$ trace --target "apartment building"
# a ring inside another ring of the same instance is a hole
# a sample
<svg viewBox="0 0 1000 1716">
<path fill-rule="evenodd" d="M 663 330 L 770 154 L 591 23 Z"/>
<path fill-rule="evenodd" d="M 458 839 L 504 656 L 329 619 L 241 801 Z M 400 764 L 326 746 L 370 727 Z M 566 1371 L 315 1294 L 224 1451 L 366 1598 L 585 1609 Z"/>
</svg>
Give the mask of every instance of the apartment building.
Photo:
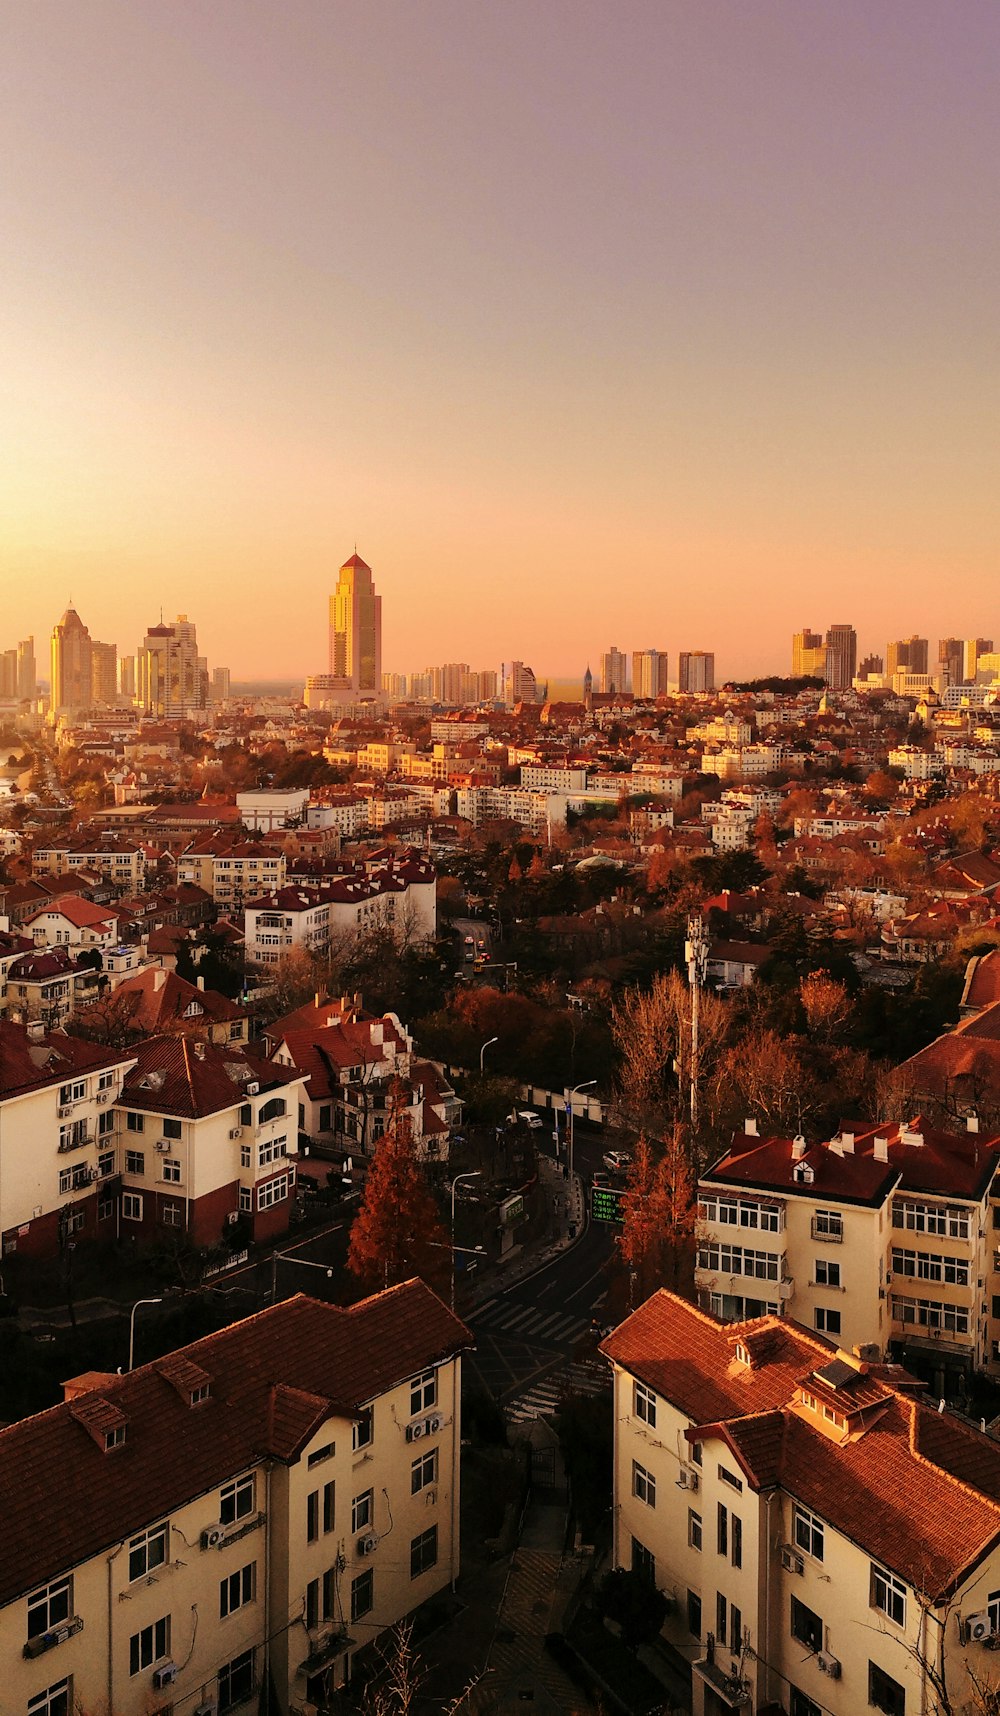
<svg viewBox="0 0 1000 1716">
<path fill-rule="evenodd" d="M 100 991 L 99 973 L 87 960 L 86 952 L 78 955 L 68 946 L 56 946 L 23 954 L 8 964 L 4 1005 L 8 1016 L 22 1023 L 37 1021 L 50 1030 L 64 1025 L 73 1013 L 95 1001 Z"/>
<path fill-rule="evenodd" d="M 78 948 L 95 948 L 102 951 L 115 945 L 121 934 L 118 914 L 79 896 L 69 896 L 57 900 L 26 918 L 22 927 L 36 947 L 63 946 Z"/>
<path fill-rule="evenodd" d="M 113 1236 L 113 1211 L 106 1208 L 100 1159 L 116 1129 L 114 1105 L 135 1056 L 48 1031 L 40 1024 L 22 1025 L 0 1018 L 0 1239 L 3 1256 L 56 1257 L 67 1239 Z"/>
<path fill-rule="evenodd" d="M 78 835 L 74 838 L 68 837 L 36 846 L 32 854 L 32 877 L 36 877 L 91 871 L 104 877 L 120 891 L 139 892 L 145 887 L 147 864 L 146 849 L 137 843 L 103 834 L 89 838 Z"/>
<path fill-rule="evenodd" d="M 326 1704 L 378 1636 L 451 1582 L 458 1572 L 460 1370 L 470 1333 L 422 1282 L 414 1280 L 347 1309 L 296 1297 L 122 1377 L 89 1373 L 67 1385 L 64 1403 L 0 1431 L 6 1548 L 0 1578 L 0 1658 L 9 1708 L 41 1716 L 105 1709 L 132 1716 L 170 1708 L 194 1716 L 249 1716 L 266 1688 L 284 1714 Z M 68 1506 L 61 1473 L 87 1505 Z"/>
<path fill-rule="evenodd" d="M 984 1140 L 975 1129 L 956 1135 L 930 1126 L 919 1116 L 906 1123 L 845 1129 L 829 1141 L 808 1145 L 804 1138 L 759 1138 L 754 1121 L 700 1181 L 696 1286 L 701 1307 L 729 1322 L 764 1315 L 785 1315 L 873 1358 L 891 1351 L 943 1387 L 944 1376 L 977 1370 L 1000 1374 L 1000 1186 L 1000 1137 Z"/>
<path fill-rule="evenodd" d="M 234 1044 L 225 1047 L 172 1034 L 138 1044 L 115 1110 L 115 1125 L 97 1162 L 100 1180 L 120 1177 L 120 1201 L 115 1213 L 119 1233 L 149 1240 L 169 1229 L 184 1231 L 196 1245 L 211 1245 L 243 1217 L 255 1242 L 265 1242 L 287 1231 L 295 1188 L 299 1106 L 305 1081 L 293 1068 L 279 1066 Z"/>
<path fill-rule="evenodd" d="M 286 873 L 285 853 L 278 848 L 255 842 L 231 840 L 225 836 L 210 836 L 187 847 L 178 858 L 177 883 L 196 885 L 209 894 L 221 910 L 239 909 L 247 902 L 270 890 L 284 887 Z"/>
<path fill-rule="evenodd" d="M 800 1716 L 853 1716 L 869 1708 L 895 1716 L 919 1716 L 941 1708 L 936 1691 L 945 1675 L 952 1710 L 972 1709 L 970 1671 L 994 1685 L 987 1648 L 1000 1633 L 1000 1445 L 920 1400 L 915 1380 L 897 1366 L 869 1364 L 791 1322 L 767 1315 L 730 1328 L 665 1291 L 638 1308 L 601 1346 L 614 1373 L 613 1563 L 643 1573 L 671 1603 L 663 1632 L 692 1667 L 693 1716 L 753 1710 Z"/>
<path fill-rule="evenodd" d="M 413 855 L 399 859 L 387 858 L 368 874 L 360 867 L 319 885 L 296 884 L 250 900 L 245 912 L 246 951 L 248 960 L 259 965 L 273 965 L 295 947 L 322 954 L 340 941 L 383 928 L 391 930 L 398 940 L 427 941 L 436 934 L 436 875 L 432 865 Z"/>
</svg>

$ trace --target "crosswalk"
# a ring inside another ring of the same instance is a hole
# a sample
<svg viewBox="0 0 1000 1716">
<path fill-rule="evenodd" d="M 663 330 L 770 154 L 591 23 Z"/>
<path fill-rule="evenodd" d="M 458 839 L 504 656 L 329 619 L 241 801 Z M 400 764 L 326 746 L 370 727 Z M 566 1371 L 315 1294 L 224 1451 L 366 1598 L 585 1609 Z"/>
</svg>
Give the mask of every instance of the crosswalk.
<svg viewBox="0 0 1000 1716">
<path fill-rule="evenodd" d="M 591 1328 L 589 1320 L 576 1315 L 557 1312 L 549 1313 L 543 1308 L 520 1306 L 500 1299 L 473 1319 L 474 1327 L 517 1340 L 533 1343 L 539 1342 L 557 1347 L 580 1340 Z"/>
<path fill-rule="evenodd" d="M 505 1411 L 508 1422 L 521 1423 L 536 1417 L 548 1417 L 556 1412 L 563 1397 L 569 1393 L 596 1396 L 606 1393 L 611 1394 L 611 1368 L 600 1359 L 588 1359 L 566 1365 L 539 1382 L 507 1404 Z"/>
</svg>

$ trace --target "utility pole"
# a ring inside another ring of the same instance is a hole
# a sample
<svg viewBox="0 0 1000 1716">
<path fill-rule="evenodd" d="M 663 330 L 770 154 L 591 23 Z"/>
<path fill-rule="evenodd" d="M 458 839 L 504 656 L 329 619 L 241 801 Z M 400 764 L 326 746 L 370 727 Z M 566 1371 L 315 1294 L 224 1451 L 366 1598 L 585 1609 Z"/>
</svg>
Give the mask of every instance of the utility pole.
<svg viewBox="0 0 1000 1716">
<path fill-rule="evenodd" d="M 693 1135 L 696 1131 L 698 1123 L 699 1031 L 699 1013 L 700 991 L 707 974 L 708 948 L 708 937 L 704 917 L 699 913 L 693 913 L 688 920 L 685 953 L 691 990 L 691 1057 L 690 1080 L 690 1121 Z"/>
</svg>

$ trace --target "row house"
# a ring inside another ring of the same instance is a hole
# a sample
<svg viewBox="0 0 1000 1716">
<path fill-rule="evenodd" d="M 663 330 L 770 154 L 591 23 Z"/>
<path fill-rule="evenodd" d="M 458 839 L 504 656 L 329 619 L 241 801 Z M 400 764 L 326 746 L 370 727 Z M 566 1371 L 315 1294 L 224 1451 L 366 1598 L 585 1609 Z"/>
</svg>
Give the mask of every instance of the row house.
<svg viewBox="0 0 1000 1716">
<path fill-rule="evenodd" d="M 1000 1635 L 1000 1448 L 996 1441 L 921 1401 L 915 1380 L 899 1367 L 869 1363 L 795 1324 L 767 1315 L 730 1327 L 665 1291 L 638 1308 L 601 1346 L 614 1376 L 613 1564 L 632 1568 L 666 1594 L 669 1606 L 664 1632 L 675 1651 L 691 1665 L 693 1716 L 765 1710 L 790 1716 L 852 1716 L 868 1708 L 894 1716 L 919 1716 L 940 1708 L 939 1687 L 947 1684 L 950 1710 L 972 1709 L 973 1677 L 992 1686 L 989 1650 Z"/>
<path fill-rule="evenodd" d="M 764 1315 L 785 1315 L 872 1358 L 892 1351 L 941 1384 L 946 1373 L 987 1371 L 1000 1376 L 1000 1137 L 983 1139 L 975 1128 L 958 1135 L 932 1127 L 919 1117 L 905 1123 L 843 1129 L 834 1139 L 809 1145 L 804 1138 L 758 1137 L 754 1121 L 700 1180 L 696 1278 L 699 1305 L 728 1322 Z"/>
<path fill-rule="evenodd" d="M 170 1035 L 138 1044 L 115 1111 L 115 1127 L 98 1162 L 100 1179 L 119 1176 L 121 1192 L 117 1214 L 118 1234 L 149 1240 L 169 1228 L 186 1234 L 197 1245 L 212 1245 L 243 1217 L 255 1243 L 266 1242 L 287 1230 L 294 1198 L 298 1144 L 298 1113 L 305 1080 L 294 1070 L 249 1053 L 240 1044 L 221 1046 L 203 1040 Z"/>
<path fill-rule="evenodd" d="M 250 1716 L 265 1704 L 283 1716 L 332 1707 L 354 1676 L 371 1672 L 384 1634 L 454 1583 L 459 1573 L 460 1368 L 470 1332 L 427 1287 L 415 1279 L 345 1309 L 298 1296 L 122 1376 L 90 1372 L 67 1383 L 62 1403 L 0 1431 L 0 1476 L 6 1548 L 0 1572 L 0 1663 L 7 1707 L 34 1716 L 72 1716 L 75 1711 L 113 1710 L 119 1716 L 178 1710 L 186 1716 Z M 67 1506 L 67 1482 L 83 1503 Z"/>
<path fill-rule="evenodd" d="M 0 1239 L 3 1253 L 54 1258 L 68 1238 L 112 1238 L 115 1230 L 113 1202 L 118 1190 L 111 1171 L 102 1175 L 101 1160 L 116 1132 L 115 1104 L 134 1055 L 45 1030 L 41 1024 L 21 1025 L 0 1018 Z"/>
<path fill-rule="evenodd" d="M 246 903 L 264 893 L 285 886 L 286 860 L 284 852 L 277 848 L 250 841 L 235 841 L 223 836 L 208 838 L 190 845 L 182 852 L 177 861 L 177 878 L 179 883 L 193 884 L 206 891 L 220 910 L 241 909 Z"/>
</svg>

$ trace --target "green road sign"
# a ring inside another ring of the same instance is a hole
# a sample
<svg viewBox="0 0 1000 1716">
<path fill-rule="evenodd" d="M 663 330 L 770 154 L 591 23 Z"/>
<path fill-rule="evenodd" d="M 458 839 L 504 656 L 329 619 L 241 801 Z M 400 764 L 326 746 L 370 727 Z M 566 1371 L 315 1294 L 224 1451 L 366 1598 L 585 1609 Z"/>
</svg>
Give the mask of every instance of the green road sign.
<svg viewBox="0 0 1000 1716">
<path fill-rule="evenodd" d="M 623 1189 L 608 1187 L 591 1187 L 591 1220 L 609 1223 L 621 1223 L 624 1219 L 624 1202 L 627 1195 Z"/>
</svg>

